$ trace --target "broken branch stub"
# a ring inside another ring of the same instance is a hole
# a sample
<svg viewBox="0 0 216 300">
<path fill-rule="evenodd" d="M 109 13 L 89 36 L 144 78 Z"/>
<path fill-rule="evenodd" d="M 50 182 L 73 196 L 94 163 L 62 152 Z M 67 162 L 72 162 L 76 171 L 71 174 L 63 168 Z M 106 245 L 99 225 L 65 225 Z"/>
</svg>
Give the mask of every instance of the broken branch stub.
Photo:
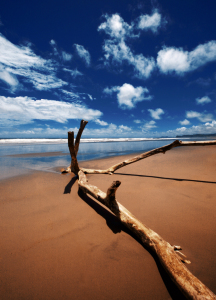
<svg viewBox="0 0 216 300">
<path fill-rule="evenodd" d="M 68 132 L 68 146 L 70 151 L 71 159 L 71 164 L 70 168 L 72 172 L 76 175 L 78 175 L 79 169 L 80 169 L 78 163 L 76 156 L 76 154 L 74 144 L 74 132 Z"/>
<path fill-rule="evenodd" d="M 88 122 L 89 121 L 81 120 L 80 127 L 76 137 L 75 146 L 75 154 L 77 155 L 79 149 L 79 145 L 82 133 L 84 129 Z"/>
<path fill-rule="evenodd" d="M 163 267 L 171 279 L 187 298 L 187 299 L 200 300 L 216 300 L 216 297 L 213 292 L 208 289 L 203 283 L 190 272 L 182 262 L 190 263 L 190 261 L 181 258 L 179 255 L 186 257 L 179 250 L 182 248 L 179 246 L 172 246 L 160 236 L 137 219 L 122 205 L 116 200 L 116 191 L 122 182 L 118 181 L 114 181 L 105 194 L 99 188 L 88 183 L 85 173 L 100 174 L 109 174 L 126 165 L 158 153 L 164 153 L 174 147 L 181 146 L 194 146 L 215 145 L 216 141 L 202 142 L 186 142 L 176 141 L 166 146 L 161 147 L 145 153 L 120 163 L 106 170 L 92 170 L 81 168 L 79 168 L 74 147 L 74 138 L 73 133 L 67 137 L 71 139 L 68 143 L 72 159 L 73 167 L 74 169 L 74 165 L 79 178 L 78 185 L 83 192 L 88 194 L 111 210 L 116 216 L 129 230 L 133 232 L 142 243 L 156 254 Z M 83 128 L 76 142 L 79 144 L 80 139 Z M 81 127 L 85 127 L 84 123 L 81 122 Z"/>
</svg>

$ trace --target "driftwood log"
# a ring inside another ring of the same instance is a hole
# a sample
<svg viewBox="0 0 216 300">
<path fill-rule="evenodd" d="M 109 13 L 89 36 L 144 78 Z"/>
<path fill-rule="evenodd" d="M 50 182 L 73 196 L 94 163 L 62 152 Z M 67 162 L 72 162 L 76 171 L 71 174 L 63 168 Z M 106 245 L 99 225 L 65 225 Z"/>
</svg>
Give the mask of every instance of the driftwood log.
<svg viewBox="0 0 216 300">
<path fill-rule="evenodd" d="M 81 122 L 79 131 L 74 145 L 74 132 L 68 132 L 68 144 L 71 156 L 71 165 L 66 170 L 62 170 L 62 173 L 72 172 L 78 176 L 78 185 L 80 189 L 91 196 L 111 210 L 115 215 L 129 230 L 133 232 L 143 245 L 151 249 L 156 255 L 171 279 L 186 297 L 188 299 L 212 299 L 216 300 L 216 295 L 211 291 L 197 278 L 186 268 L 185 263 L 190 263 L 190 261 L 186 260 L 184 254 L 180 252 L 181 248 L 180 246 L 172 246 L 160 236 L 137 219 L 122 205 L 116 200 L 116 192 L 121 183 L 120 181 L 114 181 L 108 189 L 106 193 L 102 191 L 97 187 L 89 184 L 85 174 L 112 174 L 118 169 L 124 166 L 148 157 L 159 153 L 163 153 L 175 147 L 182 146 L 195 146 L 216 145 L 216 141 L 184 142 L 177 140 L 170 144 L 147 152 L 125 161 L 119 163 L 105 170 L 96 170 L 80 168 L 78 164 L 77 157 L 81 135 L 87 123 L 87 121 L 82 120 Z"/>
</svg>

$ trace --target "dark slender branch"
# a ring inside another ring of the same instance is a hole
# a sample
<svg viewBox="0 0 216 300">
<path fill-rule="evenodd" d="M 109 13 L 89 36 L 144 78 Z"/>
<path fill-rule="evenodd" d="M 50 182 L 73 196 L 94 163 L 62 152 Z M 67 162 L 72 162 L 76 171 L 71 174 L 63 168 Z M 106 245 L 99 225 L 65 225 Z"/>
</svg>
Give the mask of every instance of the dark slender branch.
<svg viewBox="0 0 216 300">
<path fill-rule="evenodd" d="M 71 156 L 71 171 L 76 175 L 78 175 L 79 170 L 80 170 L 76 156 L 74 144 L 74 132 L 68 132 L 68 144 Z"/>
<path fill-rule="evenodd" d="M 77 155 L 79 149 L 79 145 L 82 133 L 84 129 L 88 122 L 88 121 L 81 120 L 80 127 L 76 137 L 75 146 L 75 154 Z"/>
</svg>

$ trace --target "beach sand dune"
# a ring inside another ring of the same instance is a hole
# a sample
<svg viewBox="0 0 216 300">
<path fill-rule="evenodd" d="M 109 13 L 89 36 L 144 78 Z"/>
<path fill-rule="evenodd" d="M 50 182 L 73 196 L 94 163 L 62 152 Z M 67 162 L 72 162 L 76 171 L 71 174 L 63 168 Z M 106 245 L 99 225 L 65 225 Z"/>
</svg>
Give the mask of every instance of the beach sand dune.
<svg viewBox="0 0 216 300">
<path fill-rule="evenodd" d="M 10 299 L 105 299 L 184 299 L 166 275 L 155 257 L 137 241 L 120 223 L 114 215 L 94 200 L 82 193 L 78 193 L 78 185 L 72 174 L 63 175 L 59 173 L 41 172 L 28 174 L 0 181 L 0 215 L 1 225 L 0 248 L 0 298 L 5 300 Z M 216 176 L 216 146 L 206 146 L 204 147 L 186 147 L 176 148 L 166 153 L 153 156 L 122 168 L 112 175 L 88 175 L 89 182 L 106 191 L 112 181 L 119 179 L 122 183 L 117 192 L 117 199 L 142 222 L 162 236 L 165 240 L 174 245 L 181 245 L 182 251 L 192 263 L 187 268 L 216 294 L 216 238 L 215 234 L 216 224 Z M 84 162 L 80 165 L 89 168 L 106 168 L 122 160 L 121 156 L 106 159 Z"/>
</svg>

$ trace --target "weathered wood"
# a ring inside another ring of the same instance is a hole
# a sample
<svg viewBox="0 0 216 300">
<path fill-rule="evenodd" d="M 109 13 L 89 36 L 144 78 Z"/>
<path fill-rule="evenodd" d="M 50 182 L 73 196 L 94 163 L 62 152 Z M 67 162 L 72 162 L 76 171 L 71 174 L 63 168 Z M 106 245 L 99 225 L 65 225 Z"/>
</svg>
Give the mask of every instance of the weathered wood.
<svg viewBox="0 0 216 300">
<path fill-rule="evenodd" d="M 68 146 L 70 151 L 71 157 L 71 162 L 70 166 L 67 167 L 67 169 L 62 169 L 61 172 L 64 173 L 69 173 L 73 172 L 76 176 L 77 175 L 80 168 L 79 167 L 78 162 L 76 157 L 78 153 L 80 141 L 81 136 L 84 129 L 88 122 L 89 121 L 81 120 L 80 127 L 76 137 L 75 144 L 74 146 L 74 132 L 68 132 Z"/>
<path fill-rule="evenodd" d="M 74 132 L 68 132 L 68 146 L 70 151 L 71 159 L 71 164 L 70 169 L 76 176 L 78 173 L 80 168 L 79 167 L 78 162 L 76 156 L 76 154 L 74 144 Z"/>
<path fill-rule="evenodd" d="M 184 146 L 199 146 L 216 145 L 216 140 L 212 141 L 196 141 L 192 142 L 182 141 L 177 140 L 172 143 L 152 150 L 141 154 L 130 159 L 123 161 L 104 170 L 100 170 L 81 168 L 81 169 L 84 173 L 89 174 L 112 174 L 117 170 L 125 166 L 138 161 L 144 159 L 153 155 L 161 153 L 165 154 L 167 152 L 166 151 L 170 150 L 175 147 Z"/>
<path fill-rule="evenodd" d="M 184 263 L 191 263 L 187 260 L 183 259 L 178 255 L 180 247 L 178 246 L 172 246 L 155 232 L 135 218 L 127 209 L 116 200 L 115 195 L 116 188 L 120 185 L 120 182 L 113 182 L 112 186 L 108 190 L 107 194 L 105 193 L 95 186 L 91 185 L 87 183 L 86 175 L 80 170 L 78 175 L 79 179 L 78 184 L 80 189 L 93 197 L 98 201 L 110 209 L 116 216 L 130 231 L 134 233 L 141 242 L 144 245 L 152 250 L 156 254 L 164 268 L 172 280 L 187 298 L 188 299 L 198 300 L 204 299 L 215 300 L 216 296 L 197 278 L 185 267 Z"/>
<path fill-rule="evenodd" d="M 177 146 L 195 146 L 216 145 L 216 141 L 200 142 L 183 142 L 177 140 L 170 144 L 147 152 L 128 160 L 119 163 L 105 170 L 96 170 L 80 168 L 79 167 L 76 156 L 78 152 L 81 135 L 87 122 L 82 120 L 75 145 L 74 147 L 74 133 L 68 133 L 68 144 L 71 156 L 71 167 L 67 167 L 66 173 L 71 171 L 78 175 L 78 185 L 80 189 L 91 196 L 111 210 L 116 216 L 130 231 L 134 233 L 141 242 L 155 253 L 171 279 L 188 299 L 199 300 L 203 299 L 210 300 L 216 300 L 216 296 L 197 278 L 189 271 L 183 263 L 190 263 L 190 261 L 183 259 L 186 256 L 178 250 L 182 250 L 180 246 L 172 246 L 160 236 L 137 219 L 122 205 L 116 200 L 116 192 L 121 183 L 120 181 L 114 181 L 105 193 L 95 186 L 89 184 L 85 173 L 98 174 L 111 174 L 118 169 L 124 166 L 148 157 L 159 153 L 163 153 Z"/>
<path fill-rule="evenodd" d="M 88 122 L 89 121 L 81 120 L 80 127 L 76 137 L 75 146 L 75 154 L 77 155 L 79 148 L 80 139 L 83 131 Z"/>
</svg>

